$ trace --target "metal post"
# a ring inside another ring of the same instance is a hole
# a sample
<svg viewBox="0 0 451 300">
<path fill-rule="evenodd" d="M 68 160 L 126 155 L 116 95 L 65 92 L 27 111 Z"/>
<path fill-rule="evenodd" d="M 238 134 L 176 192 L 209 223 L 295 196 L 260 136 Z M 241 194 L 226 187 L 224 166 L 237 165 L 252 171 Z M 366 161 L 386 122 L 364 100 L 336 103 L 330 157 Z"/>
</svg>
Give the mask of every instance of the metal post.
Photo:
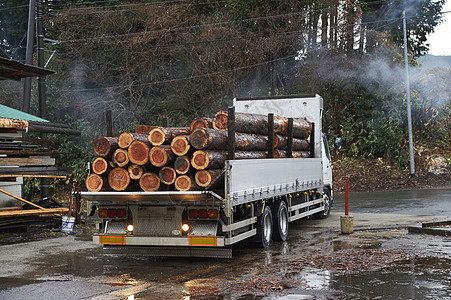
<svg viewBox="0 0 451 300">
<path fill-rule="evenodd" d="M 312 128 L 310 136 L 310 157 L 313 158 L 315 157 L 315 123 L 312 123 Z"/>
<path fill-rule="evenodd" d="M 268 115 L 268 158 L 274 158 L 274 114 L 270 113 Z"/>
<path fill-rule="evenodd" d="M 236 127 L 235 120 L 235 107 L 233 106 L 228 108 L 228 119 L 227 128 L 228 132 L 227 137 L 227 143 L 228 155 L 227 159 L 230 160 L 234 160 L 235 158 L 235 147 L 236 143 L 235 136 Z"/>
<path fill-rule="evenodd" d="M 35 0 L 29 0 L 29 13 L 28 24 L 27 37 L 26 58 L 25 63 L 32 66 L 33 58 L 33 49 L 35 33 L 34 34 L 35 28 Z M 23 112 L 29 113 L 30 109 L 31 87 L 31 83 L 32 77 L 28 77 L 24 79 L 23 100 Z"/>
<path fill-rule="evenodd" d="M 413 149 L 413 143 L 412 122 L 411 111 L 410 88 L 410 84 L 408 68 L 407 45 L 406 25 L 406 21 L 405 10 L 403 10 L 403 24 L 404 46 L 404 60 L 405 64 L 406 82 L 406 91 L 407 111 L 408 129 L 409 147 L 410 169 L 410 174 L 413 178 L 415 175 L 415 169 Z"/>
<path fill-rule="evenodd" d="M 106 117 L 107 135 L 108 137 L 112 137 L 114 136 L 113 127 L 112 111 L 111 110 L 107 110 L 106 113 Z"/>
<path fill-rule="evenodd" d="M 165 128 L 169 127 L 169 118 L 168 117 L 164 117 L 163 120 L 163 127 L 167 127 Z"/>
<path fill-rule="evenodd" d="M 293 118 L 289 118 L 288 120 L 287 135 L 288 140 L 287 141 L 287 158 L 291 158 L 293 157 L 292 150 L 293 132 Z"/>
</svg>

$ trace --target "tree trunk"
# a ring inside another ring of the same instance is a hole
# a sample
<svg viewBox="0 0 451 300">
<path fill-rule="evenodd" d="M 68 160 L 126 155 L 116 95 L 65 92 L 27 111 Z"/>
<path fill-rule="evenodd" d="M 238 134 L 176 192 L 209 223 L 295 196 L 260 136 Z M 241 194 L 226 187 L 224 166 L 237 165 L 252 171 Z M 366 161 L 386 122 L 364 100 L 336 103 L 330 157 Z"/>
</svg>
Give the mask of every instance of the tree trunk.
<svg viewBox="0 0 451 300">
<path fill-rule="evenodd" d="M 169 144 L 171 141 L 175 136 L 184 135 L 189 135 L 190 133 L 190 129 L 186 127 L 171 127 L 169 128 L 159 127 L 151 130 L 148 137 L 148 141 L 154 146 L 158 146 L 164 144 Z"/>
<path fill-rule="evenodd" d="M 182 175 L 187 174 L 192 170 L 191 165 L 189 157 L 185 156 L 178 156 L 174 163 L 174 168 L 177 173 Z"/>
<path fill-rule="evenodd" d="M 160 179 L 156 174 L 152 173 L 144 173 L 141 177 L 139 181 L 139 184 L 142 190 L 147 192 L 151 191 L 155 191 L 159 189 L 160 187 Z"/>
<path fill-rule="evenodd" d="M 227 151 L 201 150 L 197 150 L 193 155 L 191 160 L 191 164 L 194 168 L 198 170 L 209 169 L 220 169 L 224 167 L 224 164 L 227 159 Z M 260 159 L 268 157 L 267 152 L 261 151 L 237 151 L 235 154 L 235 159 Z"/>
<path fill-rule="evenodd" d="M 163 145 L 159 146 L 152 147 L 149 154 L 149 159 L 151 164 L 157 167 L 162 167 L 174 161 L 175 157 L 169 145 Z"/>
<path fill-rule="evenodd" d="M 133 180 L 139 180 L 142 176 L 144 172 L 143 167 L 136 164 L 131 164 L 133 165 L 128 166 L 127 170 L 128 170 L 130 177 Z"/>
<path fill-rule="evenodd" d="M 109 189 L 108 182 L 108 178 L 107 180 L 106 176 L 101 176 L 97 174 L 90 174 L 86 179 L 85 184 L 88 190 L 92 192 L 97 192 L 107 190 Z"/>
<path fill-rule="evenodd" d="M 320 3 L 322 3 L 321 20 L 321 47 L 324 49 L 328 48 L 327 47 L 327 41 L 328 21 L 328 15 L 327 4 L 327 0 L 324 0 Z"/>
<path fill-rule="evenodd" d="M 204 188 L 211 188 L 223 183 L 222 179 L 224 178 L 224 171 L 220 169 L 215 169 L 213 170 L 201 170 L 197 172 L 196 171 L 195 178 L 196 184 Z"/>
<path fill-rule="evenodd" d="M 182 156 L 186 155 L 189 151 L 191 146 L 189 140 L 190 135 L 180 135 L 182 136 L 177 136 L 173 138 L 170 146 L 173 153 L 178 156 Z"/>
<path fill-rule="evenodd" d="M 179 191 L 199 190 L 200 188 L 195 182 L 193 177 L 192 177 L 185 175 L 181 175 L 176 178 L 174 185 L 175 189 Z"/>
<path fill-rule="evenodd" d="M 129 188 L 130 182 L 130 177 L 128 171 L 123 168 L 117 167 L 110 171 L 110 172 L 108 176 L 108 182 L 111 188 L 117 191 L 123 191 Z"/>
<path fill-rule="evenodd" d="M 97 137 L 93 142 L 92 144 L 94 152 L 99 156 L 105 157 L 111 155 L 118 147 L 118 141 L 117 137 Z"/>
<path fill-rule="evenodd" d="M 112 169 L 111 162 L 108 162 L 105 158 L 101 157 L 97 157 L 92 164 L 92 166 L 93 172 L 99 175 L 106 173 L 107 173 Z"/>
<path fill-rule="evenodd" d="M 292 157 L 295 158 L 309 158 L 310 156 L 310 152 L 308 151 L 292 151 Z M 287 151 L 283 150 L 279 150 L 279 158 L 287 158 Z"/>
<path fill-rule="evenodd" d="M 199 128 L 213 128 L 212 122 L 213 124 L 213 119 L 211 118 L 197 118 L 191 122 L 190 129 L 191 133 L 194 129 Z"/>
<path fill-rule="evenodd" d="M 118 148 L 114 153 L 112 159 L 112 161 L 120 167 L 122 167 L 126 166 L 129 162 L 129 158 L 127 150 L 120 148 Z"/>
<path fill-rule="evenodd" d="M 160 169 L 159 173 L 159 177 L 162 183 L 167 184 L 165 185 L 170 185 L 174 183 L 176 179 L 176 173 L 174 169 L 170 167 L 164 167 Z"/>
<path fill-rule="evenodd" d="M 141 165 L 145 165 L 149 160 L 149 154 L 150 146 L 148 142 L 143 142 L 138 140 L 134 140 L 128 149 L 128 155 L 130 162 L 136 164 Z"/>
<path fill-rule="evenodd" d="M 292 141 L 292 150 L 308 150 L 310 149 L 310 145 L 308 141 L 304 139 L 293 138 Z M 287 136 L 277 135 L 276 134 L 274 144 L 275 148 L 280 149 L 285 149 L 287 148 L 288 138 Z"/>
<path fill-rule="evenodd" d="M 145 143 L 148 143 L 148 135 L 142 134 L 125 132 L 118 136 L 118 146 L 121 148 L 126 149 L 131 145 L 133 141 L 137 140 L 141 141 Z"/>
</svg>

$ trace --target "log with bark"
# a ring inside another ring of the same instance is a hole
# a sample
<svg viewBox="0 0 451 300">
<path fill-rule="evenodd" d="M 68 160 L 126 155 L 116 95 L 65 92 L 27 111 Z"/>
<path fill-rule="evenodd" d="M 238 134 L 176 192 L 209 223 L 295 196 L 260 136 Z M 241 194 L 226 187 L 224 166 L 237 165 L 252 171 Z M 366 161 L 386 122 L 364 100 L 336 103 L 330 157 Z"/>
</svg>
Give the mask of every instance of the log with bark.
<svg viewBox="0 0 451 300">
<path fill-rule="evenodd" d="M 143 134 L 148 135 L 152 129 L 159 127 L 157 126 L 141 125 L 136 125 L 135 128 L 135 133 Z"/>
<path fill-rule="evenodd" d="M 226 149 L 227 145 L 227 138 L 228 132 L 223 130 L 210 129 L 204 128 L 197 128 L 191 133 L 190 138 L 190 142 L 193 147 L 197 149 L 201 149 L 222 150 Z M 266 150 L 268 147 L 268 137 L 263 135 L 252 134 L 246 133 L 235 133 L 235 146 L 237 150 L 251 151 L 260 150 Z"/>
<path fill-rule="evenodd" d="M 128 172 L 125 168 L 117 167 L 113 169 L 112 169 L 108 175 L 108 180 L 109 186 L 113 189 L 117 191 L 123 191 L 129 188 L 130 184 L 130 177 Z"/>
<path fill-rule="evenodd" d="M 212 125 L 213 119 L 211 118 L 206 118 L 200 117 L 202 118 L 198 118 L 192 121 L 190 125 L 190 131 L 192 132 L 194 129 L 199 128 L 213 128 Z"/>
<path fill-rule="evenodd" d="M 174 186 L 176 190 L 181 191 L 198 190 L 200 189 L 195 182 L 194 178 L 187 175 L 181 175 L 177 177 L 174 183 Z"/>
<path fill-rule="evenodd" d="M 92 144 L 94 152 L 99 156 L 105 157 L 111 155 L 118 147 L 118 138 L 116 137 L 97 137 L 93 142 Z"/>
<path fill-rule="evenodd" d="M 304 139 L 294 138 L 292 140 L 292 150 L 298 151 L 301 150 L 308 150 L 310 149 L 310 145 L 308 141 Z M 274 147 L 278 149 L 285 149 L 287 148 L 288 138 L 287 136 L 277 135 L 275 135 L 274 143 Z"/>
<path fill-rule="evenodd" d="M 159 172 L 159 177 L 161 182 L 167 185 L 170 185 L 174 183 L 176 179 L 176 173 L 174 169 L 175 168 L 164 166 L 166 167 L 161 168 Z"/>
<path fill-rule="evenodd" d="M 121 148 L 126 149 L 134 142 L 132 141 L 138 140 L 143 142 L 148 143 L 148 135 L 143 134 L 133 133 L 123 132 L 125 133 L 120 134 L 118 138 L 118 146 Z"/>
<path fill-rule="evenodd" d="M 180 135 L 182 136 L 177 136 L 172 139 L 170 146 L 173 153 L 178 156 L 182 156 L 186 155 L 189 151 L 191 146 L 189 140 L 189 135 Z"/>
<path fill-rule="evenodd" d="M 186 156 L 180 156 L 178 157 L 177 157 L 174 163 L 174 169 L 175 169 L 177 173 L 182 175 L 190 173 L 191 169 L 192 169 L 190 161 L 190 158 Z"/>
<path fill-rule="evenodd" d="M 128 151 L 127 151 L 130 162 L 136 164 L 140 165 L 144 165 L 148 163 L 149 161 L 149 156 L 150 146 L 148 142 L 138 141 L 140 140 L 134 140 L 130 146 L 128 147 Z"/>
<path fill-rule="evenodd" d="M 211 188 L 223 183 L 224 173 L 225 172 L 221 169 L 215 169 L 211 170 L 201 170 L 196 172 L 195 177 L 196 184 L 204 188 Z"/>
<path fill-rule="evenodd" d="M 109 189 L 108 182 L 108 180 L 106 176 L 102 176 L 94 173 L 87 176 L 85 183 L 87 189 L 92 192 L 97 192 L 107 190 Z"/>
<path fill-rule="evenodd" d="M 310 156 L 310 152 L 308 151 L 292 151 L 292 158 L 309 158 Z M 279 156 L 279 158 L 287 158 L 287 151 L 283 150 L 278 150 Z"/>
<path fill-rule="evenodd" d="M 227 159 L 227 151 L 203 150 L 199 150 L 194 152 L 191 160 L 191 166 L 198 170 L 209 169 L 220 169 L 224 167 L 225 162 Z M 260 159 L 267 158 L 268 156 L 267 152 L 261 151 L 235 151 L 235 159 Z"/>
<path fill-rule="evenodd" d="M 212 121 L 212 128 L 214 129 L 221 130 L 225 130 L 227 129 L 228 119 L 228 112 L 226 111 L 221 110 L 216 113 L 214 118 Z"/>
<path fill-rule="evenodd" d="M 190 129 L 186 127 L 171 127 L 167 128 L 161 127 L 157 127 L 159 128 L 155 128 L 150 131 L 148 137 L 148 141 L 154 146 L 158 146 L 164 144 L 170 144 L 170 143 L 174 137 L 182 135 L 189 135 L 190 133 Z"/>
<path fill-rule="evenodd" d="M 122 167 L 126 166 L 129 162 L 129 160 L 128 151 L 124 149 L 120 148 L 118 148 L 118 150 L 117 148 L 113 154 L 112 159 L 112 160 L 117 166 Z"/>
<path fill-rule="evenodd" d="M 113 163 L 111 161 L 107 161 L 105 158 L 101 157 L 97 157 L 92 164 L 92 168 L 93 172 L 99 175 L 106 173 L 108 173 L 112 168 L 113 167 Z"/>
<path fill-rule="evenodd" d="M 144 173 L 141 177 L 139 181 L 139 184 L 142 190 L 147 192 L 154 191 L 158 190 L 160 187 L 160 180 L 159 176 L 153 173 Z"/>
<path fill-rule="evenodd" d="M 142 176 L 144 172 L 143 167 L 139 165 L 135 164 L 130 164 L 127 169 L 129 173 L 131 179 L 134 180 L 139 180 Z"/>
<path fill-rule="evenodd" d="M 170 145 L 160 145 L 162 146 L 158 146 L 152 147 L 149 153 L 149 159 L 151 164 L 157 167 L 162 167 L 171 163 L 175 160 L 175 156 L 172 152 Z"/>
</svg>

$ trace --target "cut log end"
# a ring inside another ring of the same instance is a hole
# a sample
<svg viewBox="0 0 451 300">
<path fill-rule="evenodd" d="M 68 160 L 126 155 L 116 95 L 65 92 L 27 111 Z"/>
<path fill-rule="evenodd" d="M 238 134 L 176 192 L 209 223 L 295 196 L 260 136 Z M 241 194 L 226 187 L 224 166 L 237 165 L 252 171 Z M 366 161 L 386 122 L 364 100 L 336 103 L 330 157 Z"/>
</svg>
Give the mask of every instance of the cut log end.
<svg viewBox="0 0 451 300">
<path fill-rule="evenodd" d="M 129 162 L 129 159 L 127 150 L 120 148 L 114 152 L 112 160 L 115 163 L 120 167 L 126 166 Z"/>
<path fill-rule="evenodd" d="M 174 183 L 176 179 L 176 173 L 174 169 L 170 167 L 163 167 L 159 172 L 159 177 L 162 183 L 167 184 L 165 185 L 170 185 Z"/>
<path fill-rule="evenodd" d="M 118 146 L 121 148 L 126 149 L 131 145 L 134 140 L 133 136 L 131 133 L 125 132 L 121 134 L 120 134 L 118 138 Z"/>
<path fill-rule="evenodd" d="M 203 170 L 196 172 L 195 177 L 195 181 L 197 185 L 201 187 L 206 188 L 212 187 L 219 184 L 224 175 L 224 174 L 223 170 L 216 169 L 214 170 Z"/>
<path fill-rule="evenodd" d="M 214 129 L 225 130 L 228 128 L 228 114 L 226 111 L 222 111 L 222 110 L 217 113 L 216 114 L 214 119 L 212 123 L 212 126 Z"/>
<path fill-rule="evenodd" d="M 92 165 L 93 172 L 99 175 L 103 174 L 108 171 L 109 167 L 109 165 L 107 161 L 103 158 L 101 157 L 97 157 L 94 161 Z"/>
<path fill-rule="evenodd" d="M 182 176 L 177 177 L 174 184 L 175 189 L 179 191 L 187 191 L 191 189 L 192 189 L 193 184 L 192 180 L 189 176 L 185 175 L 180 175 Z"/>
<path fill-rule="evenodd" d="M 190 149 L 190 147 L 189 136 L 178 136 L 174 137 L 171 143 L 171 148 L 172 152 L 178 156 L 182 156 L 186 154 L 187 154 Z"/>
<path fill-rule="evenodd" d="M 108 187 L 106 178 L 97 174 L 90 174 L 86 179 L 85 184 L 87 189 L 92 192 L 98 192 L 107 189 Z"/>
<path fill-rule="evenodd" d="M 212 119 L 208 118 L 198 118 L 194 120 L 193 120 L 190 125 L 190 129 L 191 133 L 194 129 L 199 128 L 212 128 Z"/>
<path fill-rule="evenodd" d="M 160 185 L 160 179 L 156 174 L 152 173 L 144 173 L 141 177 L 139 181 L 139 184 L 142 190 L 145 191 L 155 191 L 159 189 Z"/>
<path fill-rule="evenodd" d="M 204 151 L 203 150 L 199 150 L 195 152 L 194 153 L 191 162 L 191 163 L 194 168 L 198 170 L 202 170 L 206 168 L 209 164 L 210 162 L 210 158 L 208 154 Z"/>
<path fill-rule="evenodd" d="M 209 135 L 205 128 L 197 128 L 191 133 L 190 138 L 190 142 L 193 147 L 197 149 L 203 149 L 207 147 L 209 139 Z"/>
<path fill-rule="evenodd" d="M 94 151 L 98 156 L 102 156 L 104 157 L 109 155 L 113 153 L 117 148 L 118 147 L 117 142 L 117 138 L 109 137 L 98 137 L 93 141 L 92 146 Z"/>
<path fill-rule="evenodd" d="M 108 182 L 111 188 L 117 191 L 122 191 L 126 190 L 130 183 L 130 178 L 129 174 L 127 170 L 123 168 L 118 167 L 111 170 L 111 171 L 108 176 Z"/>
<path fill-rule="evenodd" d="M 140 166 L 135 164 L 131 164 L 133 165 L 128 166 L 128 171 L 131 179 L 135 180 L 139 180 L 142 176 L 144 172 L 143 168 Z"/>
<path fill-rule="evenodd" d="M 149 153 L 149 159 L 152 165 L 156 166 L 157 167 L 161 167 L 165 166 L 168 162 L 171 154 L 170 153 L 171 149 L 159 146 L 156 146 L 151 149 Z"/>
<path fill-rule="evenodd" d="M 141 141 L 136 140 L 131 143 L 128 149 L 128 155 L 130 162 L 131 162 L 138 165 L 143 165 L 149 162 L 149 146 L 145 143 Z"/>
<path fill-rule="evenodd" d="M 189 158 L 185 156 L 180 156 L 175 160 L 174 167 L 175 169 L 178 174 L 185 174 L 189 172 L 191 165 Z"/>
<path fill-rule="evenodd" d="M 166 139 L 165 134 L 162 129 L 158 128 L 153 128 L 149 133 L 148 139 L 150 143 L 154 146 L 158 146 L 163 144 L 164 143 Z"/>
</svg>

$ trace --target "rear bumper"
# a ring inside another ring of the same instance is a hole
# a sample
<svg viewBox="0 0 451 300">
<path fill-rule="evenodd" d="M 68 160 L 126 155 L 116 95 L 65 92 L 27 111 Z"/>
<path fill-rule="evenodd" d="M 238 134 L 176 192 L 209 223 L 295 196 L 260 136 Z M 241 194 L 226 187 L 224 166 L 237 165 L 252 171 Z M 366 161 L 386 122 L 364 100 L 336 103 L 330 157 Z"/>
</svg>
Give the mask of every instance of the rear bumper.
<svg viewBox="0 0 451 300">
<path fill-rule="evenodd" d="M 126 235 L 93 235 L 93 242 L 96 244 L 108 245 L 125 246 L 158 246 L 181 247 L 225 247 L 225 241 L 224 237 L 149 237 Z"/>
<path fill-rule="evenodd" d="M 163 257 L 197 257 L 222 258 L 232 258 L 232 248 L 204 247 L 186 247 L 156 246 L 127 246 L 105 245 L 103 249 L 105 254 L 112 255 L 142 256 Z"/>
</svg>

